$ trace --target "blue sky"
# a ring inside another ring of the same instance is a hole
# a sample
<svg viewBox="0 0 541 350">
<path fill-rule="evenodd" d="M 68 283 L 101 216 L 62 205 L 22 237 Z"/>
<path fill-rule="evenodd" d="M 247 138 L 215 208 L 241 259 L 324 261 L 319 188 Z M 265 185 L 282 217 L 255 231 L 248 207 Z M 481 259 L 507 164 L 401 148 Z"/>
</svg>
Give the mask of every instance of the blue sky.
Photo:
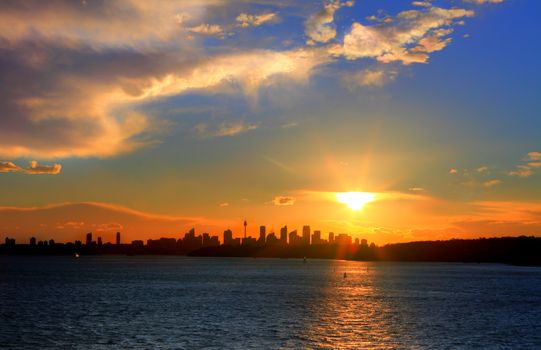
<svg viewBox="0 0 541 350">
<path fill-rule="evenodd" d="M 494 235 L 541 231 L 540 203 L 541 100 L 539 2 L 523 0 L 485 1 L 347 1 L 265 2 L 192 1 L 147 3 L 135 1 L 63 3 L 20 2 L 0 5 L 0 58 L 3 114 L 0 120 L 0 203 L 7 217 L 16 208 L 45 208 L 91 202 L 148 213 L 191 219 L 187 224 L 211 230 L 237 226 L 243 217 L 278 228 L 289 220 L 295 226 L 307 220 L 327 230 L 358 232 L 380 242 L 442 236 Z M 418 221 L 380 219 L 396 205 L 383 200 L 373 203 L 374 212 L 347 213 L 336 203 L 321 202 L 318 194 L 365 190 L 409 205 L 406 210 L 421 211 L 435 201 L 448 213 L 420 212 Z M 61 232 L 56 222 L 31 222 L 26 231 Z M 65 220 L 93 225 L 83 212 Z M 2 228 L 5 232 L 25 231 L 13 221 Z M 290 205 L 282 206 L 276 198 L 288 198 Z M 312 220 L 309 213 L 329 212 L 328 217 L 316 214 Z M 131 227 L 126 222 L 114 222 L 122 227 Z M 527 229 L 515 223 L 527 221 Z M 509 215 L 501 214 L 507 204 Z"/>
</svg>

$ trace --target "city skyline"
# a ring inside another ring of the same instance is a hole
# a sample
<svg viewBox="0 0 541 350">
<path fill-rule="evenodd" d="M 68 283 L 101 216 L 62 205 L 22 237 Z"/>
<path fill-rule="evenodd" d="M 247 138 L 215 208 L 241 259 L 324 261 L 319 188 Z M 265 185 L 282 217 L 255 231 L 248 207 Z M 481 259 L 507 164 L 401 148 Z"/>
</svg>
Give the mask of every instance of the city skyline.
<svg viewBox="0 0 541 350">
<path fill-rule="evenodd" d="M 521 0 L 459 0 L 403 1 L 386 0 L 258 1 L 195 0 L 150 2 L 141 0 L 44 2 L 32 0 L 0 3 L 0 238 L 56 237 L 60 241 L 73 241 L 82 232 L 93 232 L 112 242 L 118 230 L 135 240 L 181 234 L 193 226 L 200 232 L 220 232 L 229 226 L 236 236 L 243 234 L 243 220 L 260 223 L 278 235 L 285 224 L 301 233 L 305 222 L 325 232 L 346 232 L 379 244 L 438 239 L 541 235 L 541 145 L 540 138 L 541 44 L 537 14 L 541 12 L 540 2 Z"/>
</svg>

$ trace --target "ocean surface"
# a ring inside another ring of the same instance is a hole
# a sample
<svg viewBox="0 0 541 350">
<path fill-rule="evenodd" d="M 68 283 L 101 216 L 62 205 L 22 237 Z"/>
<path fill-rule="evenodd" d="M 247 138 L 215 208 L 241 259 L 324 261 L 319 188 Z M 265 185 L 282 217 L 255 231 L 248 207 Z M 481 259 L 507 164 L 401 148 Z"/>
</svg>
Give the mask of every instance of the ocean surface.
<svg viewBox="0 0 541 350">
<path fill-rule="evenodd" d="M 280 259 L 96 256 L 79 258 L 50 256 L 32 257 L 0 256 L 0 348 L 5 349 L 201 349 L 541 349 L 541 268 L 486 264 L 382 263 L 317 260 Z"/>
</svg>

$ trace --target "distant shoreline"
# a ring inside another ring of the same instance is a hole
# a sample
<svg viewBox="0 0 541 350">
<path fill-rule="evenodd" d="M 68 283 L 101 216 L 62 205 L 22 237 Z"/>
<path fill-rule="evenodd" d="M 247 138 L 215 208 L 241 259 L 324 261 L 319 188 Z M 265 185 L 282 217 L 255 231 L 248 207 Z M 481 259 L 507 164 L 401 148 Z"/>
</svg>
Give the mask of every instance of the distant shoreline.
<svg viewBox="0 0 541 350">
<path fill-rule="evenodd" d="M 279 245 L 223 245 L 197 248 L 190 251 L 177 249 L 173 246 L 118 244 L 107 243 L 99 246 L 95 245 L 78 245 L 71 243 L 57 243 L 49 245 L 11 244 L 0 244 L 0 255 L 129 255 L 159 255 L 205 257 L 228 257 L 334 259 L 360 261 L 419 262 L 495 263 L 499 263 L 528 266 L 541 266 L 541 237 L 521 237 L 482 238 L 478 239 L 456 239 L 441 241 L 423 241 L 389 244 L 381 247 L 352 244 L 328 244 L 301 246 Z"/>
</svg>

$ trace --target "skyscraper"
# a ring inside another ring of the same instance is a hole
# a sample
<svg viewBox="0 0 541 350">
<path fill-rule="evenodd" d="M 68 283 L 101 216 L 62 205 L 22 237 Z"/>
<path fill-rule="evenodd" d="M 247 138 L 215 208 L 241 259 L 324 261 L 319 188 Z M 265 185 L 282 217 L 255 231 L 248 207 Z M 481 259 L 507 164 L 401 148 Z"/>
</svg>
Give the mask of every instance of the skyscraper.
<svg viewBox="0 0 541 350">
<path fill-rule="evenodd" d="M 232 231 L 229 229 L 228 229 L 223 232 L 223 244 L 226 245 L 231 245 L 232 243 Z"/>
<path fill-rule="evenodd" d="M 311 243 L 312 245 L 321 244 L 321 231 L 317 230 L 315 230 L 312 236 L 312 241 Z"/>
<path fill-rule="evenodd" d="M 307 246 L 310 245 L 310 234 L 311 230 L 309 225 L 305 225 L 303 226 L 302 237 L 302 241 L 303 245 Z"/>
<path fill-rule="evenodd" d="M 334 234 L 333 232 L 329 232 L 328 237 L 328 242 L 329 244 L 333 244 L 334 242 Z"/>
<path fill-rule="evenodd" d="M 120 245 L 120 232 L 117 232 L 116 235 L 116 245 Z"/>
<path fill-rule="evenodd" d="M 92 244 L 92 232 L 88 233 L 87 232 L 86 239 L 86 245 L 89 246 Z"/>
<path fill-rule="evenodd" d="M 287 225 L 280 229 L 280 240 L 281 244 L 286 245 L 287 243 Z"/>
<path fill-rule="evenodd" d="M 261 244 L 265 244 L 266 232 L 266 227 L 263 225 L 261 225 L 260 228 L 259 240 L 257 241 Z"/>
<path fill-rule="evenodd" d="M 244 223 L 244 239 L 246 239 L 247 235 L 247 222 L 245 218 L 243 225 Z"/>
</svg>

